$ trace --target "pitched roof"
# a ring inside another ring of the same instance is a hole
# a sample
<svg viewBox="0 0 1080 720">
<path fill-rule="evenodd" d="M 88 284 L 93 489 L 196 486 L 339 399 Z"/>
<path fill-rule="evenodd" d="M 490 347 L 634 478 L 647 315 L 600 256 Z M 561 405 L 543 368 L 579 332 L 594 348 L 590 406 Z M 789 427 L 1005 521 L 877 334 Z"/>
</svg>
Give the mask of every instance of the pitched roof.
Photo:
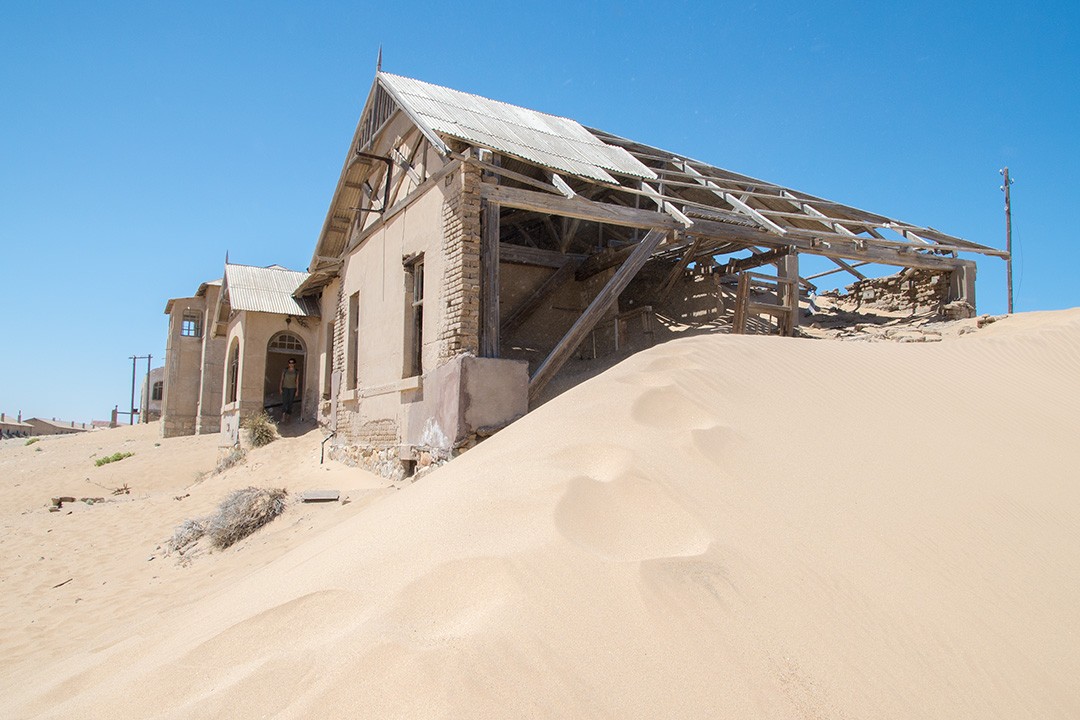
<svg viewBox="0 0 1080 720">
<path fill-rule="evenodd" d="M 379 72 L 377 80 L 393 97 L 401 108 L 429 137 L 448 136 L 547 168 L 575 176 L 607 182 L 617 182 L 608 172 L 651 179 L 657 178 L 655 173 L 622 148 L 606 144 L 573 119 L 552 115 L 405 77 Z"/>
<path fill-rule="evenodd" d="M 307 277 L 308 273 L 285 269 L 280 266 L 260 267 L 232 264 L 226 264 L 223 285 L 223 296 L 227 294 L 227 301 L 233 310 L 274 313 L 304 317 L 317 317 L 321 314 L 318 305 L 313 298 L 294 298 L 293 294 Z"/>
</svg>

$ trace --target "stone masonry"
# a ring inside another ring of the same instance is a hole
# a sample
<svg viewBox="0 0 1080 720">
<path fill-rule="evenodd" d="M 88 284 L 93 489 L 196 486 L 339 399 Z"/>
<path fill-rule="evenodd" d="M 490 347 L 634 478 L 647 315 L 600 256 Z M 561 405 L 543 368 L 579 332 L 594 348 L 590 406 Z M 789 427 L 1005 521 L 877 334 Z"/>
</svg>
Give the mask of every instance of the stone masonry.
<svg viewBox="0 0 1080 720">
<path fill-rule="evenodd" d="M 949 274 L 932 271 L 909 268 L 899 273 L 879 278 L 860 280 L 846 287 L 846 301 L 855 303 L 856 308 L 866 307 L 894 312 L 899 311 L 909 311 L 912 315 L 924 312 L 940 313 L 949 299 Z M 821 294 L 834 296 L 840 299 L 840 293 L 834 291 Z"/>
</svg>

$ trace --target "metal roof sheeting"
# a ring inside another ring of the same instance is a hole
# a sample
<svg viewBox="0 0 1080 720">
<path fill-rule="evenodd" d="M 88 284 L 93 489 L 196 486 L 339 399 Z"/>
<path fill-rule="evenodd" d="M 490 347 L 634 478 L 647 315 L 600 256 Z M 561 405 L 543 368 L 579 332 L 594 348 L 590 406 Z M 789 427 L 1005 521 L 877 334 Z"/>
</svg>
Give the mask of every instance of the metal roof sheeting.
<svg viewBox="0 0 1080 720">
<path fill-rule="evenodd" d="M 225 268 L 224 285 L 228 294 L 228 302 L 233 310 L 273 313 L 305 317 L 317 317 L 321 314 L 318 305 L 313 298 L 296 298 L 292 295 L 308 276 L 306 272 L 292 271 L 279 266 L 261 267 L 227 264 Z"/>
<path fill-rule="evenodd" d="M 570 175 L 612 183 L 617 182 L 607 171 L 655 180 L 655 173 L 624 149 L 606 144 L 574 120 L 547 114 L 416 80 L 380 72 L 378 78 L 413 119 L 434 133 L 449 136 Z"/>
</svg>

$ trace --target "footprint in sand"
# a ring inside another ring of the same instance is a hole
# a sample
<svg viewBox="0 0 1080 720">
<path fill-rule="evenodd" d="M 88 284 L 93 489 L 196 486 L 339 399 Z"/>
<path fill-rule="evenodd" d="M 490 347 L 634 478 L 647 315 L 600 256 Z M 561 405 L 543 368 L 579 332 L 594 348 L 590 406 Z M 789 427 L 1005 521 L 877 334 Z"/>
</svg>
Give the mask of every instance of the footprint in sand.
<svg viewBox="0 0 1080 720">
<path fill-rule="evenodd" d="M 576 545 L 605 559 L 620 561 L 637 561 L 657 558 L 698 555 L 707 548 L 710 539 L 697 520 L 658 484 L 629 471 L 603 483 L 591 477 L 577 477 L 569 482 L 567 489 L 555 510 L 555 524 L 562 536 Z"/>
<path fill-rule="evenodd" d="M 740 441 L 739 435 L 735 429 L 729 426 L 719 424 L 690 430 L 691 445 L 707 460 L 716 464 L 722 464 L 725 457 L 729 457 L 731 452 Z"/>
<path fill-rule="evenodd" d="M 648 427 L 677 431 L 715 426 L 719 419 L 705 406 L 674 386 L 647 389 L 634 400 L 631 410 L 631 417 L 635 423 Z"/>
</svg>

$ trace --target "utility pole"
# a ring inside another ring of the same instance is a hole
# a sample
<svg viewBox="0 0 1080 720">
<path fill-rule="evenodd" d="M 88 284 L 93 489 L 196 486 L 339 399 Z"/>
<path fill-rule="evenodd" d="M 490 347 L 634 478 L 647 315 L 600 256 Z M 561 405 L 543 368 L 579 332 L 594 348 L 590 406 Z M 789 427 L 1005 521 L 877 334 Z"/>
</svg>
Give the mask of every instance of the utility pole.
<svg viewBox="0 0 1080 720">
<path fill-rule="evenodd" d="M 1005 198 L 1006 237 L 1007 267 L 1007 310 L 1008 314 L 1013 314 L 1013 288 L 1012 271 L 1013 267 L 1012 252 L 1011 225 L 1011 199 L 1010 190 L 1012 182 L 1009 173 L 1009 169 L 1007 166 L 999 171 L 1003 178 L 1003 184 L 1000 189 L 1004 190 Z"/>
<path fill-rule="evenodd" d="M 148 354 L 147 356 L 131 356 L 128 358 L 132 360 L 132 372 L 131 395 L 130 403 L 129 424 L 133 426 L 136 413 L 136 409 L 134 404 L 135 400 L 137 369 L 137 361 L 144 359 L 148 360 L 147 381 L 149 381 L 149 375 L 150 371 L 149 364 L 152 356 Z"/>
</svg>

